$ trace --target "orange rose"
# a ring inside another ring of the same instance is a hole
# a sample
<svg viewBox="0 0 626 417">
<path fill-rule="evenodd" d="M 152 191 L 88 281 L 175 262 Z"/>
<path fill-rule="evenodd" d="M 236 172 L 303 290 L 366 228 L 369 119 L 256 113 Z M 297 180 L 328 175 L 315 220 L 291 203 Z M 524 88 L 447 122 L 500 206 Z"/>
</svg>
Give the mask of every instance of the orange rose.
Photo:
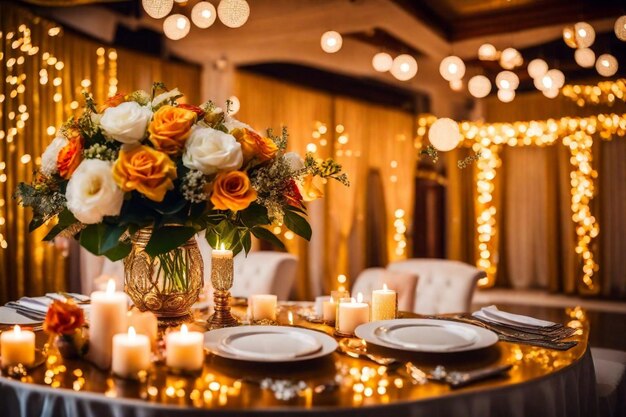
<svg viewBox="0 0 626 417">
<path fill-rule="evenodd" d="M 198 106 L 190 104 L 183 103 L 179 103 L 181 104 L 178 104 L 178 108 L 180 108 L 192 111 L 196 114 L 198 118 L 202 118 L 204 116 L 205 112 L 203 109 Z"/>
<path fill-rule="evenodd" d="M 247 175 L 240 171 L 231 171 L 218 174 L 215 180 L 211 201 L 216 209 L 238 211 L 247 208 L 257 197 L 257 193 L 251 186 L 250 181 Z"/>
<path fill-rule="evenodd" d="M 57 167 L 59 175 L 65 179 L 69 179 L 80 163 L 82 159 L 83 144 L 83 140 L 77 130 L 71 130 L 66 133 L 69 141 L 59 152 L 57 158 Z"/>
<path fill-rule="evenodd" d="M 156 149 L 164 152 L 169 155 L 175 155 L 181 153 L 190 134 L 192 126 L 196 119 L 196 112 L 184 108 L 164 105 L 154 114 L 153 119 L 148 128 L 150 134 L 149 139 Z"/>
<path fill-rule="evenodd" d="M 244 127 L 243 129 L 234 129 L 231 133 L 241 145 L 245 162 L 255 159 L 260 163 L 262 163 L 274 158 L 278 150 L 277 146 L 271 138 L 264 138 L 257 133 Z"/>
<path fill-rule="evenodd" d="M 143 145 L 130 150 L 120 150 L 119 157 L 113 168 L 113 176 L 115 181 L 120 187 L 125 192 L 136 190 L 151 200 L 158 202 L 163 201 L 166 192 L 174 187 L 173 181 L 177 176 L 176 167 L 173 161 L 164 153 Z"/>
<path fill-rule="evenodd" d="M 323 192 L 320 184 L 316 184 L 319 180 L 319 178 L 312 175 L 306 175 L 302 180 L 300 185 L 300 189 L 303 200 L 307 202 L 313 201 L 323 197 Z"/>
<path fill-rule="evenodd" d="M 122 103 L 126 101 L 125 96 L 123 93 L 118 93 L 106 99 L 104 103 L 98 108 L 99 113 L 101 113 L 108 108 L 113 107 L 115 107 Z"/>
<path fill-rule="evenodd" d="M 71 334 L 85 323 L 83 310 L 71 300 L 63 301 L 55 300 L 50 305 L 47 312 L 43 326 L 45 331 L 56 334 Z"/>
</svg>

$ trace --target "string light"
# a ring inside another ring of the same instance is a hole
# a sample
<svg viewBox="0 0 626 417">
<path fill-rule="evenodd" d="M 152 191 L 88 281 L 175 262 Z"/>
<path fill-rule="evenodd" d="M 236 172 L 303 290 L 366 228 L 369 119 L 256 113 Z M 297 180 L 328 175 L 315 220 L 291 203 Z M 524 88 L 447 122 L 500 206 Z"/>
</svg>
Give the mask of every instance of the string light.
<svg viewBox="0 0 626 417">
<path fill-rule="evenodd" d="M 582 267 L 580 278 L 584 289 L 591 293 L 597 293 L 599 287 L 594 277 L 599 268 L 592 250 L 592 241 L 598 236 L 599 230 L 596 218 L 591 214 L 590 204 L 594 194 L 593 183 L 598 174 L 592 167 L 593 134 L 598 134 L 601 139 L 608 140 L 613 136 L 626 136 L 626 114 L 600 114 L 595 116 L 581 117 L 567 117 L 537 121 L 486 124 L 479 122 L 460 122 L 461 146 L 470 147 L 481 155 L 477 162 L 476 204 L 477 256 L 476 265 L 487 272 L 487 278 L 479 283 L 484 286 L 493 284 L 497 267 L 497 225 L 495 220 L 496 208 L 493 202 L 494 180 L 501 162 L 499 154 L 503 146 L 549 146 L 559 141 L 570 149 L 572 170 L 570 174 L 571 184 L 571 201 L 572 219 L 575 223 L 577 240 L 576 253 L 580 256 Z M 428 133 L 428 128 L 438 119 L 429 115 L 419 117 L 416 142 L 421 142 Z"/>
<path fill-rule="evenodd" d="M 406 230 L 405 211 L 399 208 L 395 210 L 394 215 L 394 226 L 395 234 L 394 232 L 395 250 L 395 255 L 399 257 L 403 257 L 405 255 L 407 243 L 406 238 Z"/>
<path fill-rule="evenodd" d="M 614 81 L 602 81 L 595 85 L 566 85 L 561 89 L 561 94 L 575 102 L 578 106 L 582 107 L 587 104 L 591 104 L 595 105 L 602 104 L 613 105 L 617 100 L 626 101 L 626 79 L 622 78 Z"/>
</svg>

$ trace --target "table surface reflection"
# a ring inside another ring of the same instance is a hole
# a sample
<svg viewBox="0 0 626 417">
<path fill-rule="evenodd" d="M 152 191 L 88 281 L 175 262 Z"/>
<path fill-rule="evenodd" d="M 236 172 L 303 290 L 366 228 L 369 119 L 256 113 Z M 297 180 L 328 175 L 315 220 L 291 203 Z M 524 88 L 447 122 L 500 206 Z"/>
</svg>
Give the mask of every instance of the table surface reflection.
<svg viewBox="0 0 626 417">
<path fill-rule="evenodd" d="M 453 390 L 446 385 L 430 382 L 421 385 L 414 382 L 402 367 L 391 369 L 366 360 L 353 358 L 336 352 L 325 358 L 297 363 L 279 364 L 264 364 L 226 360 L 208 353 L 202 374 L 195 377 L 173 375 L 156 363 L 144 382 L 133 382 L 115 378 L 83 361 L 65 360 L 54 354 L 48 357 L 46 363 L 22 378 L 22 382 L 57 389 L 61 395 L 67 391 L 99 393 L 112 399 L 138 400 L 153 404 L 227 410 L 254 409 L 291 411 L 334 410 L 366 406 L 397 405 L 410 401 L 420 401 L 534 381 L 557 372 L 573 364 L 582 357 L 586 350 L 589 329 L 582 310 L 575 308 L 561 311 L 561 320 L 568 325 L 579 329 L 571 339 L 579 341 L 578 345 L 566 352 L 500 341 L 493 347 L 477 352 L 453 354 L 409 354 L 383 350 L 372 346 L 367 347 L 373 352 L 408 360 L 424 371 L 429 371 L 437 365 L 445 365 L 448 370 L 470 370 L 497 364 L 513 364 L 508 376 L 489 380 Z M 332 334 L 334 330 L 327 325 L 311 323 L 301 318 L 298 313 L 304 306 L 290 303 L 279 306 L 278 322 L 289 325 L 288 317 L 293 317 L 293 325 L 304 327 Z M 260 383 L 265 378 L 300 383 L 292 398 L 286 399 Z M 37 340 L 41 347 L 46 340 L 46 335 L 39 331 Z M 241 317 L 245 312 L 240 306 L 233 309 Z M 420 317 L 405 312 L 403 317 Z M 196 330 L 201 330 L 195 323 Z"/>
</svg>

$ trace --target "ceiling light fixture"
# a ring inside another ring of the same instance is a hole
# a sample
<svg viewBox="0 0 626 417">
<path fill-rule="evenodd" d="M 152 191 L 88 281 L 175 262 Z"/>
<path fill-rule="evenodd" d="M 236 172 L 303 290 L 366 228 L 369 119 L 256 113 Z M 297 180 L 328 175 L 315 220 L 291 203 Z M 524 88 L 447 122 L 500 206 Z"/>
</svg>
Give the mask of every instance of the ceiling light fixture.
<svg viewBox="0 0 626 417">
<path fill-rule="evenodd" d="M 623 15 L 616 19 L 614 26 L 614 31 L 618 39 L 622 41 L 626 41 L 626 15 Z"/>
<path fill-rule="evenodd" d="M 580 48 L 576 50 L 574 55 L 576 63 L 580 66 L 584 68 L 590 68 L 594 66 L 595 62 L 595 53 L 589 48 Z"/>
<path fill-rule="evenodd" d="M 487 43 L 485 43 L 480 46 L 478 50 L 478 56 L 480 60 L 487 61 L 492 61 L 497 60 L 498 56 L 498 52 L 494 45 Z"/>
<path fill-rule="evenodd" d="M 394 59 L 390 71 L 394 77 L 401 81 L 406 81 L 414 77 L 418 70 L 418 65 L 415 59 L 411 55 L 405 54 L 401 54 Z"/>
<path fill-rule="evenodd" d="M 169 16 L 164 20 L 163 25 L 164 34 L 170 39 L 175 40 L 179 40 L 185 37 L 189 33 L 190 29 L 190 24 L 189 19 L 185 16 L 181 14 L 174 14 Z"/>
<path fill-rule="evenodd" d="M 545 60 L 541 59 L 534 59 L 530 61 L 527 67 L 527 70 L 531 78 L 535 79 L 544 75 L 545 75 L 549 68 Z"/>
<path fill-rule="evenodd" d="M 388 72 L 391 68 L 393 63 L 393 59 L 390 54 L 384 52 L 380 52 L 375 54 L 372 60 L 372 65 L 375 70 L 379 72 Z"/>
<path fill-rule="evenodd" d="M 491 83 L 488 78 L 482 75 L 476 75 L 469 80 L 468 85 L 468 89 L 471 95 L 477 98 L 481 98 L 485 97 L 490 93 L 491 89 Z"/>
<path fill-rule="evenodd" d="M 143 8 L 147 14 L 151 17 L 156 19 L 160 19 L 168 15 L 172 10 L 174 2 L 173 0 L 142 0 L 142 4 Z"/>
<path fill-rule="evenodd" d="M 441 61 L 439 69 L 441 75 L 444 79 L 448 81 L 459 80 L 464 76 L 466 68 L 464 63 L 460 57 L 454 56 L 448 56 Z"/>
<path fill-rule="evenodd" d="M 221 0 L 218 6 L 217 12 L 220 20 L 225 26 L 232 28 L 238 28 L 244 25 L 247 21 L 250 15 L 250 7 L 246 0 Z"/>
<path fill-rule="evenodd" d="M 216 10 L 214 6 L 210 3 L 206 1 L 201 1 L 196 4 L 192 9 L 191 15 L 191 19 L 196 26 L 203 29 L 210 27 L 215 21 L 217 16 Z"/>
<path fill-rule="evenodd" d="M 326 31 L 321 37 L 321 46 L 324 51 L 328 53 L 336 53 L 341 49 L 342 45 L 342 35 L 335 31 Z"/>
<path fill-rule="evenodd" d="M 599 56 L 596 62 L 596 69 L 599 74 L 605 77 L 609 77 L 614 75 L 618 69 L 618 63 L 616 59 L 613 55 L 609 54 L 604 54 Z"/>
</svg>

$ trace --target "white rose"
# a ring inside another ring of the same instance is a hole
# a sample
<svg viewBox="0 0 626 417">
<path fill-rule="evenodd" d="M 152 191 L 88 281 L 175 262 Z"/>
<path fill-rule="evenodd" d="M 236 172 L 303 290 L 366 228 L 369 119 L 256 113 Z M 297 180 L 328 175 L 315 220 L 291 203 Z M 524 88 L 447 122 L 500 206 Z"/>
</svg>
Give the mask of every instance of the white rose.
<svg viewBox="0 0 626 417">
<path fill-rule="evenodd" d="M 294 152 L 288 152 L 284 154 L 284 157 L 288 164 L 290 169 L 292 172 L 296 172 L 302 170 L 304 167 L 304 162 L 300 155 L 298 153 Z"/>
<path fill-rule="evenodd" d="M 77 168 L 68 182 L 66 191 L 67 207 L 72 214 L 81 222 L 85 224 L 93 224 L 101 222 L 104 216 L 112 216 L 119 215 L 123 201 L 124 193 L 114 181 L 111 162 L 95 159 L 85 159 Z"/>
<path fill-rule="evenodd" d="M 153 108 L 154 108 L 165 102 L 167 100 L 182 95 L 178 89 L 174 88 L 175 89 L 160 94 L 158 95 L 153 99 L 151 104 Z"/>
<path fill-rule="evenodd" d="M 100 120 L 100 124 L 106 136 L 126 144 L 134 143 L 140 141 L 145 135 L 148 124 L 152 117 L 152 110 L 148 107 L 142 106 L 135 102 L 131 101 L 122 103 L 115 107 L 106 108 Z"/>
<path fill-rule="evenodd" d="M 189 138 L 186 143 L 186 148 L 182 158 L 183 164 L 188 168 L 198 170 L 207 175 L 212 174 L 220 170 L 235 170 L 241 168 L 243 161 L 243 157 L 240 145 L 234 137 L 221 131 L 210 128 L 194 128 Z"/>
<path fill-rule="evenodd" d="M 249 130 L 254 131 L 250 126 L 238 120 L 231 116 L 227 115 L 225 115 L 225 119 L 223 123 L 223 124 L 227 129 L 230 133 L 231 132 L 235 129 L 242 129 L 244 128 Z"/>
<path fill-rule="evenodd" d="M 66 146 L 69 142 L 65 137 L 61 136 L 57 136 L 48 146 L 42 155 L 41 166 L 41 172 L 45 175 L 51 175 L 57 172 L 57 163 L 58 155 L 61 149 Z"/>
</svg>

